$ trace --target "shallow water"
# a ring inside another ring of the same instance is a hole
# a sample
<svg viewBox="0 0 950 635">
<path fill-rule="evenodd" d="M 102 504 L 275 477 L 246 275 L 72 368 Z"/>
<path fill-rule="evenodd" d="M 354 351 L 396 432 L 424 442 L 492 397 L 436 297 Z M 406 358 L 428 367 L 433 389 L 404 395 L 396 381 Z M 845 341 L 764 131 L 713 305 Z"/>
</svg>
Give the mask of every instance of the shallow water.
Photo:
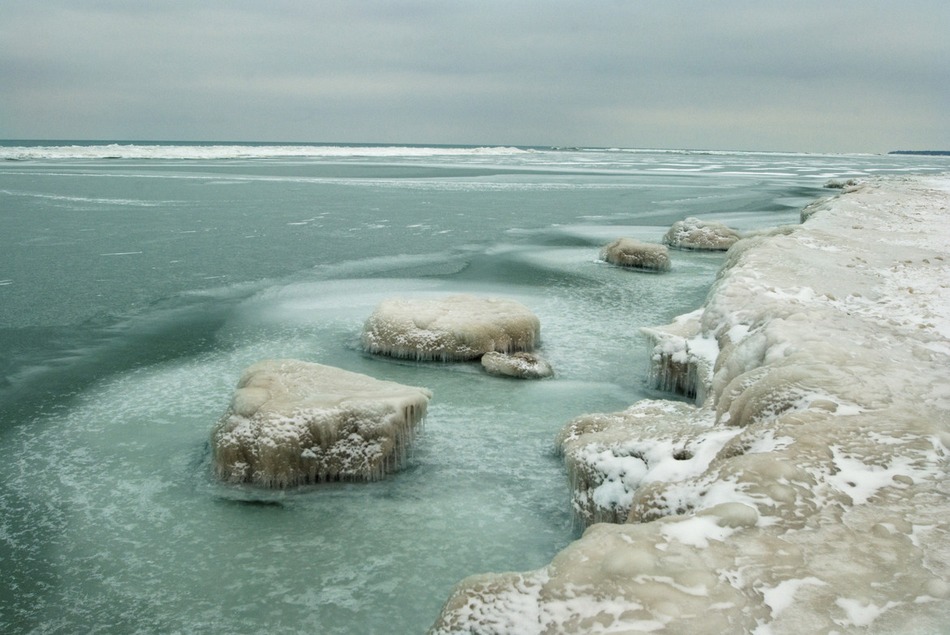
<svg viewBox="0 0 950 635">
<path fill-rule="evenodd" d="M 741 230 L 797 222 L 800 208 L 819 195 L 827 179 L 950 169 L 946 158 L 606 151 L 292 146 L 294 151 L 263 146 L 16 147 L 8 142 L 1 149 L 0 212 L 0 613 L 2 632 L 412 633 L 425 631 L 458 579 L 477 572 L 536 569 L 576 536 L 564 470 L 553 452 L 553 436 L 575 414 L 618 410 L 653 393 L 645 384 L 648 348 L 637 327 L 662 323 L 701 304 L 723 255 L 673 252 L 673 271 L 661 275 L 626 272 L 597 261 L 599 247 L 620 235 L 657 242 L 672 222 L 691 215 L 723 221 Z M 406 469 L 379 483 L 323 485 L 279 493 L 219 485 L 210 478 L 207 439 L 244 366 L 269 357 L 298 357 L 433 390 L 435 397 Z M 421 364 L 369 357 L 357 348 L 361 324 L 380 300 L 396 295 L 423 297 L 462 292 L 501 295 L 522 301 L 542 319 L 542 352 L 558 371 L 556 378 L 532 383 L 488 377 L 474 364 Z"/>
</svg>

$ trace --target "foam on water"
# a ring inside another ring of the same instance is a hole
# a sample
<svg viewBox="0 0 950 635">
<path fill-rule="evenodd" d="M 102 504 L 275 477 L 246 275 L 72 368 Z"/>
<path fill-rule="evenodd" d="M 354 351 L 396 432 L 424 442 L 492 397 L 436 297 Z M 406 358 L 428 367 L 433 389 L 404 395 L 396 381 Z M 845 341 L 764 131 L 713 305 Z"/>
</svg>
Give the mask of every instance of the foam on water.
<svg viewBox="0 0 950 635">
<path fill-rule="evenodd" d="M 193 159 L 197 160 L 295 158 L 384 158 L 395 157 L 402 158 L 456 156 L 503 156 L 523 153 L 528 151 L 512 147 L 474 147 L 470 148 L 454 147 L 392 146 L 347 146 L 296 144 L 283 145 L 247 144 L 202 145 L 108 143 L 100 145 L 90 144 L 76 144 L 52 146 L 35 145 L 27 146 L 0 146 L 0 159 L 12 160 L 61 159 Z"/>
</svg>

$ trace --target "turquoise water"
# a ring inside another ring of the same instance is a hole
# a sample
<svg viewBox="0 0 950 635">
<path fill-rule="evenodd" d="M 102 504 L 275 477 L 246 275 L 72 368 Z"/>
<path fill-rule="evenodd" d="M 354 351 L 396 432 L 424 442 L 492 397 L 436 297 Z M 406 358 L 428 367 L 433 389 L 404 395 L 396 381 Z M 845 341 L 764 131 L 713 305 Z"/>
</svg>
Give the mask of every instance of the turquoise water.
<svg viewBox="0 0 950 635">
<path fill-rule="evenodd" d="M 599 246 L 622 235 L 657 242 L 672 222 L 693 214 L 744 230 L 798 221 L 799 208 L 830 191 L 821 187 L 828 179 L 949 170 L 947 158 L 491 148 L 447 148 L 364 146 L 6 144 L 0 150 L 0 282 L 0 631 L 51 633 L 419 633 L 428 628 L 456 581 L 472 573 L 539 568 L 578 534 L 570 516 L 566 476 L 551 447 L 554 434 L 580 413 L 617 410 L 654 393 L 645 385 L 648 348 L 637 327 L 664 323 L 702 303 L 723 255 L 675 252 L 670 274 L 633 274 L 598 262 Z M 261 359 L 286 355 L 431 389 L 435 395 L 407 468 L 380 483 L 323 485 L 279 493 L 223 486 L 210 479 L 208 437 L 243 368 Z M 429 297 L 458 292 L 510 296 L 531 308 L 542 320 L 542 352 L 558 371 L 554 379 L 528 383 L 489 377 L 473 364 L 420 364 L 367 356 L 357 348 L 361 324 L 380 300 L 394 296 Z"/>
</svg>

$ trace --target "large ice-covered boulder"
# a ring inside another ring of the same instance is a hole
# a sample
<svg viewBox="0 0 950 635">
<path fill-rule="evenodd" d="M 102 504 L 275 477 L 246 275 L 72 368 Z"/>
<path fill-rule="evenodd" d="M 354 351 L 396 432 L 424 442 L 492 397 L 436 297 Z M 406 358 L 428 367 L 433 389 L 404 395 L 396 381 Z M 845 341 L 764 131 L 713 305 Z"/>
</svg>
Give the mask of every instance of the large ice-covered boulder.
<svg viewBox="0 0 950 635">
<path fill-rule="evenodd" d="M 602 260 L 618 266 L 647 271 L 668 271 L 671 266 L 668 249 L 665 245 L 643 242 L 628 238 L 619 238 L 602 248 L 600 256 Z"/>
<path fill-rule="evenodd" d="M 679 249 L 692 250 L 725 251 L 741 238 L 739 233 L 723 224 L 713 221 L 706 221 L 693 217 L 689 217 L 673 224 L 663 238 L 663 242 L 671 247 Z"/>
<path fill-rule="evenodd" d="M 554 372 L 552 366 L 542 357 L 534 353 L 520 352 L 509 354 L 491 351 L 482 355 L 481 362 L 484 369 L 490 374 L 525 379 L 538 379 L 552 376 Z"/>
<path fill-rule="evenodd" d="M 362 346 L 367 352 L 423 361 L 460 361 L 477 359 L 487 352 L 494 351 L 508 353 L 533 350 L 540 338 L 540 321 L 527 307 L 510 299 L 464 295 L 455 295 L 436 299 L 415 299 L 393 298 L 380 303 L 365 323 L 361 338 Z"/>
<path fill-rule="evenodd" d="M 278 488 L 332 480 L 377 480 L 401 466 L 404 460 L 415 429 L 425 415 L 431 392 L 424 388 L 403 385 L 324 365 L 289 359 L 262 361 L 247 368 L 240 379 L 227 411 L 214 428 L 211 437 L 214 473 L 222 480 Z"/>
</svg>

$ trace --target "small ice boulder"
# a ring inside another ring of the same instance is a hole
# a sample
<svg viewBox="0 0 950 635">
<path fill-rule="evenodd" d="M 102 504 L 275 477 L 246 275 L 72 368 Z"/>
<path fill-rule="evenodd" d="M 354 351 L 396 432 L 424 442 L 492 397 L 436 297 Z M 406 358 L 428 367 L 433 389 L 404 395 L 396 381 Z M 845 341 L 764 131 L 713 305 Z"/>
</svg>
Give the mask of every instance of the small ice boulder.
<svg viewBox="0 0 950 635">
<path fill-rule="evenodd" d="M 600 255 L 601 259 L 618 266 L 641 270 L 662 272 L 670 269 L 670 261 L 668 249 L 665 245 L 642 242 L 628 238 L 619 238 L 602 248 Z"/>
<path fill-rule="evenodd" d="M 481 359 L 482 366 L 489 374 L 516 378 L 533 379 L 548 377 L 553 375 L 553 369 L 547 361 L 535 353 L 519 352 L 508 354 L 492 351 L 483 355 Z"/>
<path fill-rule="evenodd" d="M 228 409 L 212 430 L 211 440 L 213 469 L 217 477 L 227 482 L 245 483 L 274 488 L 335 480 L 368 481 L 377 480 L 400 467 L 404 461 L 415 429 L 425 415 L 431 392 L 424 388 L 403 385 L 324 365 L 289 359 L 262 361 L 247 368 L 240 379 Z"/>
<path fill-rule="evenodd" d="M 712 221 L 703 221 L 694 217 L 689 217 L 683 220 L 675 222 L 664 236 L 663 242 L 671 247 L 679 249 L 692 250 L 725 251 L 740 239 L 740 233 L 720 223 Z"/>
<path fill-rule="evenodd" d="M 517 302 L 509 299 L 455 295 L 437 299 L 409 299 L 395 298 L 382 301 L 365 322 L 361 340 L 364 350 L 370 353 L 421 361 L 461 361 L 478 359 L 487 352 L 495 351 L 505 353 L 533 350 L 540 337 L 540 321 L 529 309 Z"/>
</svg>

